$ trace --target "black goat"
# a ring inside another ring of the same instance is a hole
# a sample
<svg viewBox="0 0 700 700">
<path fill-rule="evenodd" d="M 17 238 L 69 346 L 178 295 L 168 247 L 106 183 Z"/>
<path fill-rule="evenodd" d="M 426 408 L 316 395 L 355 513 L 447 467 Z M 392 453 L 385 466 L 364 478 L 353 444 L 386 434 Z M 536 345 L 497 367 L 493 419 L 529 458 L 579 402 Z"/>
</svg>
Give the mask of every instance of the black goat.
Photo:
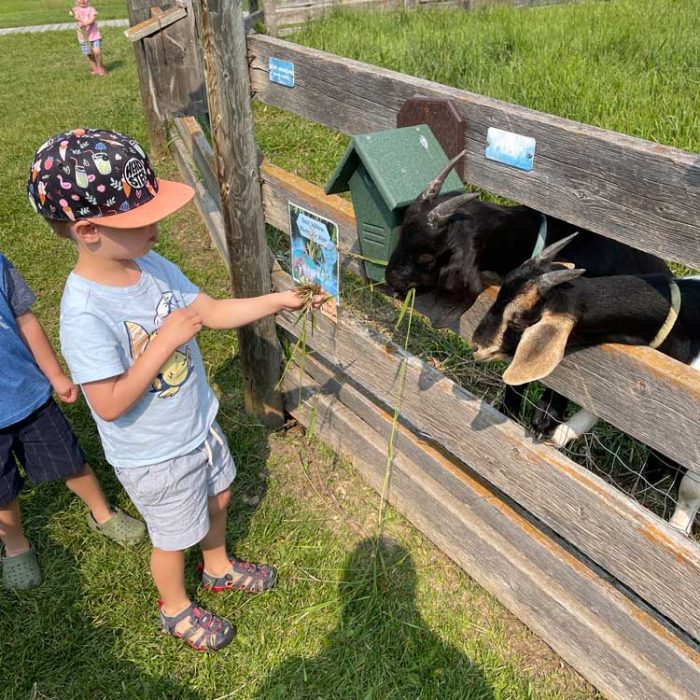
<svg viewBox="0 0 700 700">
<path fill-rule="evenodd" d="M 581 276 L 587 271 L 553 261 L 559 252 L 568 242 L 564 240 L 551 246 L 507 275 L 496 300 L 473 334 L 472 346 L 477 360 L 489 360 L 511 356 L 512 361 L 502 377 L 506 383 L 518 385 L 546 377 L 559 363 L 567 350 L 610 342 L 632 345 L 648 345 L 679 361 L 700 369 L 700 279 L 691 278 L 671 280 L 665 275 L 620 275 L 593 279 Z M 687 473 L 680 482 L 677 508 L 670 522 L 687 533 L 700 504 L 700 480 Z M 560 447 L 592 427 L 598 419 L 586 411 L 581 411 L 554 431 L 554 442 Z M 658 471 L 663 461 L 652 453 L 652 461 Z M 680 475 L 685 471 L 677 465 L 669 465 Z"/>
<path fill-rule="evenodd" d="M 433 291 L 436 298 L 430 317 L 436 327 L 452 326 L 471 307 L 483 289 L 481 275 L 489 271 L 502 277 L 531 257 L 540 236 L 542 222 L 546 221 L 546 241 L 550 244 L 568 237 L 576 230 L 570 223 L 542 214 L 526 206 L 505 206 L 478 201 L 476 194 L 440 196 L 439 192 L 449 173 L 464 153 L 449 162 L 406 211 L 397 245 L 390 258 L 385 275 L 387 283 L 401 295 L 413 287 L 418 292 Z M 581 230 L 579 236 L 563 250 L 560 258 L 586 270 L 589 277 L 621 274 L 658 273 L 670 277 L 671 273 L 661 259 L 595 233 Z M 547 390 L 533 416 L 533 428 L 540 433 L 549 433 L 562 418 L 567 399 Z M 506 413 L 517 417 L 522 399 L 521 392 L 507 391 L 504 402 Z"/>
</svg>

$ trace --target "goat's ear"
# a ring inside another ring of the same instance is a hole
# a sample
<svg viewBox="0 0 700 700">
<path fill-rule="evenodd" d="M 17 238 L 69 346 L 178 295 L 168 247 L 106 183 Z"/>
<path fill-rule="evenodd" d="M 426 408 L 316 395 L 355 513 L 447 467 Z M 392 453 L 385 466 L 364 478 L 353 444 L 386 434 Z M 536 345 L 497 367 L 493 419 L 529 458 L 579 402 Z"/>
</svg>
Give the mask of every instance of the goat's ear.
<svg viewBox="0 0 700 700">
<path fill-rule="evenodd" d="M 575 319 L 571 314 L 556 313 L 548 313 L 536 324 L 526 329 L 521 338 L 512 361 L 503 375 L 503 381 L 507 384 L 516 386 L 540 379 L 550 374 L 563 359 L 568 338 L 575 325 Z"/>
</svg>

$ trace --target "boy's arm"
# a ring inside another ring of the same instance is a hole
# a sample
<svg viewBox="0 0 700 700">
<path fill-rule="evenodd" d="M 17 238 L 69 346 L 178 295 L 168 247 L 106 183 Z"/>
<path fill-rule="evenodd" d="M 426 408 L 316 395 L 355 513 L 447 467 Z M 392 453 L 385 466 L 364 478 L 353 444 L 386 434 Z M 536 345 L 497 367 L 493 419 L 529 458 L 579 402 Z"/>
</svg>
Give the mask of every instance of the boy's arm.
<svg viewBox="0 0 700 700">
<path fill-rule="evenodd" d="M 190 307 L 173 311 L 165 320 L 157 334 L 129 369 L 120 375 L 83 384 L 82 388 L 92 408 L 99 417 L 106 421 L 113 421 L 125 413 L 142 397 L 161 368 L 176 349 L 191 340 L 202 327 L 201 316 Z"/>
<path fill-rule="evenodd" d="M 231 329 L 243 326 L 269 315 L 285 310 L 293 311 L 301 309 L 304 305 L 302 298 L 293 290 L 288 290 L 283 292 L 273 293 L 252 298 L 215 300 L 203 293 L 199 293 L 194 301 L 188 308 L 195 310 L 200 314 L 203 325 L 213 329 Z M 312 300 L 313 307 L 318 308 L 325 301 L 326 297 L 322 295 L 315 295 Z"/>
<path fill-rule="evenodd" d="M 29 310 L 16 317 L 17 328 L 20 335 L 32 354 L 37 364 L 50 383 L 53 389 L 62 401 L 68 403 L 74 402 L 78 396 L 78 388 L 63 371 L 44 331 L 36 316 Z"/>
</svg>

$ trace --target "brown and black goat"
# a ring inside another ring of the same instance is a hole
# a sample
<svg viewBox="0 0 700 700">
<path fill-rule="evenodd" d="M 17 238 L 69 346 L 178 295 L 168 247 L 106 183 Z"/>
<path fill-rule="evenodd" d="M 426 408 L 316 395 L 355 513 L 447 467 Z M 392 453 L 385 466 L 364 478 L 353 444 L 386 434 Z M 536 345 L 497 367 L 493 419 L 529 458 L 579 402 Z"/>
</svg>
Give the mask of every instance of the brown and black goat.
<svg viewBox="0 0 700 700">
<path fill-rule="evenodd" d="M 610 343 L 650 346 L 679 361 L 700 369 L 700 278 L 670 279 L 665 275 L 622 275 L 594 278 L 583 277 L 586 270 L 573 268 L 568 262 L 555 262 L 566 243 L 566 239 L 551 246 L 507 275 L 495 301 L 474 332 L 472 346 L 477 360 L 486 361 L 501 358 L 513 358 L 502 378 L 507 384 L 518 385 L 546 377 L 561 361 L 567 349 Z M 680 482 L 677 508 L 671 520 L 672 525 L 688 533 L 700 504 L 700 480 L 688 472 Z M 553 436 L 553 442 L 560 447 L 593 427 L 598 418 L 584 409 L 558 427 Z M 659 456 L 653 453 L 650 459 L 658 478 L 664 462 Z M 685 470 L 674 464 L 669 466 L 679 475 Z"/>
<path fill-rule="evenodd" d="M 481 276 L 488 273 L 502 277 L 530 258 L 542 233 L 546 230 L 546 242 L 550 244 L 569 237 L 576 229 L 570 224 L 525 206 L 506 206 L 479 201 L 476 194 L 438 195 L 451 170 L 464 153 L 451 160 L 406 211 L 396 248 L 391 255 L 386 271 L 386 282 L 400 295 L 413 288 L 418 292 L 432 291 L 435 299 L 430 317 L 436 327 L 452 326 L 474 302 L 483 289 Z M 671 277 L 666 264 L 659 258 L 589 231 L 581 230 L 578 237 L 561 250 L 561 259 L 587 270 L 587 276 L 594 277 L 616 274 L 640 274 L 657 273 Z M 547 434 L 557 425 L 566 408 L 566 400 L 548 390 L 534 413 L 532 424 L 535 432 Z M 517 417 L 522 399 L 520 392 L 511 390 L 506 393 L 504 411 Z"/>
</svg>

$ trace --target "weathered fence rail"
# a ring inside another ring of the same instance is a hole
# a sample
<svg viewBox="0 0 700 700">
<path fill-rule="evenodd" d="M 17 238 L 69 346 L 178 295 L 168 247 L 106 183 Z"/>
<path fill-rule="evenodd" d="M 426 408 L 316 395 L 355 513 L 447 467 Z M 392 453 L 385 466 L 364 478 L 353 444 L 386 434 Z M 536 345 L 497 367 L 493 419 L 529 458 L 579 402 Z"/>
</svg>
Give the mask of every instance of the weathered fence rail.
<svg viewBox="0 0 700 700">
<path fill-rule="evenodd" d="M 608 696 L 616 698 L 695 698 L 700 684 L 700 547 L 641 506 L 551 447 L 529 441 L 522 428 L 449 379 L 344 313 L 337 326 L 320 316 L 305 340 L 314 353 L 305 360 L 306 375 L 286 374 L 287 408 L 305 424 L 313 419 L 317 432 L 354 461 L 369 483 L 381 491 L 398 376 L 404 375 L 397 449 L 388 499 L 466 570 L 507 605 Z M 465 116 L 466 177 L 469 182 L 664 257 L 700 268 L 700 166 L 697 156 L 305 48 L 267 36 L 247 37 L 248 66 L 253 93 L 261 100 L 348 134 L 393 127 L 402 102 L 415 94 L 450 98 Z M 546 382 L 615 425 L 700 473 L 699 376 L 688 368 L 652 350 L 609 345 L 571 355 Z M 354 213 L 349 203 L 264 161 L 260 170 L 265 221 L 283 231 L 289 231 L 288 203 L 300 204 L 338 223 L 343 266 L 362 275 L 361 267 L 351 253 L 358 250 Z M 184 175 L 197 188 L 197 204 L 219 250 L 229 262 L 236 244 L 221 212 L 223 195 L 212 149 L 193 118 L 177 118 L 172 148 Z M 490 125 L 537 138 L 536 166 L 530 174 L 504 168 L 484 159 L 485 134 Z M 295 85 L 293 90 L 270 82 L 267 70 L 269 57 L 295 62 Z M 494 295 L 490 288 L 460 323 L 466 338 Z M 300 333 L 292 314 L 281 314 L 277 323 L 291 335 Z M 276 288 L 289 288 L 294 282 L 277 267 L 271 275 Z M 227 70 L 214 63 L 212 80 L 226 80 Z M 213 121 L 214 128 L 231 128 L 220 113 Z"/>
</svg>

